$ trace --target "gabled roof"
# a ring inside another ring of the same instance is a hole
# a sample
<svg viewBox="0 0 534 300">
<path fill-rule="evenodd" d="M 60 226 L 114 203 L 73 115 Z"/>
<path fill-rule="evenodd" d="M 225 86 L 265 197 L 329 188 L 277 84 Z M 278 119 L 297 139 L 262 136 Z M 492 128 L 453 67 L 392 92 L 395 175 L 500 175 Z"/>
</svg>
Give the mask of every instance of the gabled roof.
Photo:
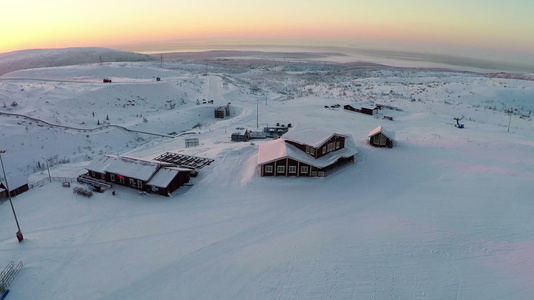
<svg viewBox="0 0 534 300">
<path fill-rule="evenodd" d="M 345 144 L 345 148 L 331 152 L 326 155 L 316 159 L 302 151 L 293 145 L 285 142 L 284 138 L 266 142 L 259 145 L 258 160 L 258 164 L 260 165 L 272 162 L 284 158 L 290 158 L 318 168 L 323 168 L 333 164 L 340 158 L 347 158 L 357 154 L 358 152 L 355 144 L 351 136 L 342 135 L 346 137 Z"/>
<path fill-rule="evenodd" d="M 155 175 L 151 178 L 147 185 L 153 186 L 161 188 L 166 188 L 177 175 L 180 171 L 180 169 L 176 168 L 162 168 L 157 171 Z"/>
<path fill-rule="evenodd" d="M 369 137 L 371 137 L 381 132 L 381 133 L 385 135 L 388 139 L 393 140 L 395 139 L 395 132 L 389 131 L 382 127 L 383 126 L 378 126 L 378 127 L 369 132 L 368 138 Z"/>
<path fill-rule="evenodd" d="M 101 173 L 105 173 L 107 168 L 112 161 L 117 157 L 113 155 L 103 155 L 101 156 L 96 158 L 92 161 L 90 163 L 86 168 L 87 170 Z"/>
<path fill-rule="evenodd" d="M 334 133 L 320 129 L 313 128 L 303 127 L 298 126 L 293 128 L 283 135 L 283 139 L 290 141 L 300 144 L 308 145 L 316 148 L 322 145 L 332 137 L 335 135 L 346 137 L 348 136 Z"/>
<path fill-rule="evenodd" d="M 125 157 L 116 157 L 108 166 L 106 169 L 107 172 L 117 174 L 128 177 L 145 181 L 148 181 L 156 172 L 160 166 L 158 163 L 149 161 L 139 160 L 133 158 Z"/>
<path fill-rule="evenodd" d="M 10 190 L 14 190 L 27 184 L 28 184 L 28 180 L 27 177 L 21 175 L 17 175 L 13 176 L 14 175 L 8 175 L 7 178 L 7 183 L 8 185 Z M 3 179 L 0 181 L 1 185 L 5 187 L 5 180 Z"/>
</svg>

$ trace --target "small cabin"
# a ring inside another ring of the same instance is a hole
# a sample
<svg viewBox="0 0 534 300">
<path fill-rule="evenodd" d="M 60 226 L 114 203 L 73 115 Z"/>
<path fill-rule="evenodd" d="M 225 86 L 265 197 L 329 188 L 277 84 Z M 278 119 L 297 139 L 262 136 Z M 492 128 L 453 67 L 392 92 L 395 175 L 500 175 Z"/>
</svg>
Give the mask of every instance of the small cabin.
<svg viewBox="0 0 534 300">
<path fill-rule="evenodd" d="M 347 104 L 348 105 L 344 105 L 344 109 L 347 110 L 355 112 L 358 112 L 359 110 L 352 106 Z"/>
<path fill-rule="evenodd" d="M 360 112 L 364 114 L 370 115 L 374 115 L 374 114 L 378 113 L 378 108 L 374 107 L 376 108 L 371 108 L 361 107 L 361 108 Z"/>
<path fill-rule="evenodd" d="M 224 107 L 219 107 L 214 109 L 214 117 L 217 118 L 224 119 L 225 115 L 225 111 Z"/>
<path fill-rule="evenodd" d="M 29 187 L 27 178 L 22 176 L 18 176 L 10 177 L 8 175 L 7 182 L 8 180 L 8 185 L 10 189 L 9 194 L 13 197 L 25 192 L 29 190 Z M 8 190 L 5 185 L 4 181 L 3 181 L 1 182 L 0 183 L 0 199 L 4 199 L 9 197 L 8 192 Z"/>
<path fill-rule="evenodd" d="M 378 126 L 378 127 L 371 131 L 368 136 L 370 145 L 377 147 L 385 147 L 392 148 L 393 146 L 395 136 L 394 132 L 389 131 L 385 129 L 381 126 Z"/>
<path fill-rule="evenodd" d="M 247 130 L 243 130 L 236 132 L 232 133 L 231 138 L 231 140 L 237 142 L 248 141 L 250 137 L 249 135 L 249 131 Z"/>
</svg>

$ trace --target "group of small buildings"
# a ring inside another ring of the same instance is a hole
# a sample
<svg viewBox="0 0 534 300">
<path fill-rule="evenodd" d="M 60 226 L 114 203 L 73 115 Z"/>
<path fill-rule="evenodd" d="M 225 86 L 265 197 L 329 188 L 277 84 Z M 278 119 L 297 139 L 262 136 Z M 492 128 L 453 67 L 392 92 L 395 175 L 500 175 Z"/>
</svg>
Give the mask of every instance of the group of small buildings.
<svg viewBox="0 0 534 300">
<path fill-rule="evenodd" d="M 258 159 L 258 171 L 261 176 L 276 176 L 321 177 L 326 176 L 327 172 L 337 166 L 350 162 L 354 162 L 354 157 L 358 152 L 352 136 L 348 134 L 342 134 L 311 128 L 294 128 L 286 133 L 280 138 L 263 143 L 259 146 Z M 378 147 L 392 147 L 394 142 L 394 132 L 389 131 L 379 126 L 369 133 L 369 144 Z"/>
<path fill-rule="evenodd" d="M 231 140 L 236 142 L 245 141 L 256 138 L 265 138 L 270 137 L 275 139 L 260 144 L 257 158 L 258 171 L 261 176 L 273 176 L 322 177 L 335 166 L 354 161 L 354 156 L 358 153 L 353 139 L 351 135 L 325 131 L 320 129 L 300 127 L 292 128 L 291 123 L 286 126 L 279 124 L 275 127 L 265 127 L 263 132 L 258 132 L 246 130 L 242 127 L 232 134 Z M 368 133 L 369 144 L 376 147 L 393 147 L 395 136 L 394 132 L 386 130 L 383 126 L 379 126 Z"/>
<path fill-rule="evenodd" d="M 257 159 L 258 171 L 261 176 L 323 177 L 336 167 L 354 161 L 354 157 L 358 152 L 354 141 L 351 135 L 331 132 L 320 129 L 302 127 L 292 128 L 289 123 L 287 127 L 278 123 L 276 127 L 265 127 L 263 132 L 254 132 L 243 129 L 245 139 L 257 138 L 254 134 L 261 134 L 261 138 L 274 137 L 274 139 L 260 144 Z M 211 164 L 212 159 L 167 152 L 153 159 L 144 159 L 132 157 L 111 155 L 102 155 L 96 158 L 86 167 L 87 173 L 79 176 L 78 181 L 89 184 L 101 191 L 103 187 L 110 187 L 114 184 L 130 187 L 145 192 L 167 196 L 190 181 L 190 177 L 196 177 L 200 169 Z M 369 132 L 368 136 L 370 145 L 378 147 L 392 147 L 395 139 L 395 133 L 387 130 L 381 125 Z M 15 196 L 29 190 L 28 181 L 22 178 L 8 178 L 11 196 Z M 0 200 L 8 198 L 8 192 L 3 182 L 0 182 Z"/>
<path fill-rule="evenodd" d="M 263 128 L 263 131 L 256 131 L 248 130 L 242 127 L 238 127 L 235 132 L 233 132 L 231 136 L 231 140 L 235 142 L 239 142 L 248 141 L 252 139 L 259 139 L 272 138 L 276 139 L 285 134 L 292 126 L 290 122 L 286 127 L 284 124 L 277 123 L 277 126 L 267 126 Z"/>
<path fill-rule="evenodd" d="M 366 107 L 356 108 L 352 106 L 347 104 L 348 105 L 344 105 L 344 109 L 350 111 L 356 112 L 369 115 L 374 115 L 378 113 L 379 107 L 369 108 Z"/>
</svg>

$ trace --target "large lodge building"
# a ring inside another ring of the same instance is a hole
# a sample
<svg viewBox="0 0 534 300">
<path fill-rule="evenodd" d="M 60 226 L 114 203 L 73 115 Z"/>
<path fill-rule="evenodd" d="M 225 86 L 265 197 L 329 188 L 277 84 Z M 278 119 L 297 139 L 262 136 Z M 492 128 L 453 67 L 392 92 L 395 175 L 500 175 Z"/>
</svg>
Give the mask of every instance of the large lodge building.
<svg viewBox="0 0 534 300">
<path fill-rule="evenodd" d="M 259 172 L 261 176 L 303 176 L 310 177 L 325 176 L 327 171 L 331 169 L 336 165 L 354 160 L 357 150 L 354 141 L 350 135 L 345 135 L 312 128 L 304 128 L 296 127 L 289 131 L 281 138 L 261 144 L 259 148 L 258 160 Z"/>
</svg>

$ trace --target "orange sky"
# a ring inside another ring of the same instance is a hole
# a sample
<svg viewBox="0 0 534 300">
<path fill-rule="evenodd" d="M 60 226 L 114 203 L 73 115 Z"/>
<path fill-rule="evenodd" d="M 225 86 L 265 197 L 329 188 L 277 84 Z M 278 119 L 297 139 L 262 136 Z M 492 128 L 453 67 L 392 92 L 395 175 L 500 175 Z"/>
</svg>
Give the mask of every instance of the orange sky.
<svg viewBox="0 0 534 300">
<path fill-rule="evenodd" d="M 0 53 L 31 48 L 49 48 L 98 46 L 105 47 L 115 45 L 148 41 L 221 38 L 286 39 L 305 39 L 311 41 L 341 41 L 359 45 L 376 45 L 396 50 L 416 49 L 449 51 L 456 49 L 485 49 L 496 53 L 534 55 L 534 19 L 531 15 L 534 10 L 534 1 L 528 0 L 449 0 L 445 1 L 439 0 L 333 0 L 329 1 L 315 0 L 228 0 L 224 1 L 204 0 L 187 1 L 165 0 L 114 1 L 48 0 L 18 0 L 2 3 L 0 11 Z"/>
</svg>

